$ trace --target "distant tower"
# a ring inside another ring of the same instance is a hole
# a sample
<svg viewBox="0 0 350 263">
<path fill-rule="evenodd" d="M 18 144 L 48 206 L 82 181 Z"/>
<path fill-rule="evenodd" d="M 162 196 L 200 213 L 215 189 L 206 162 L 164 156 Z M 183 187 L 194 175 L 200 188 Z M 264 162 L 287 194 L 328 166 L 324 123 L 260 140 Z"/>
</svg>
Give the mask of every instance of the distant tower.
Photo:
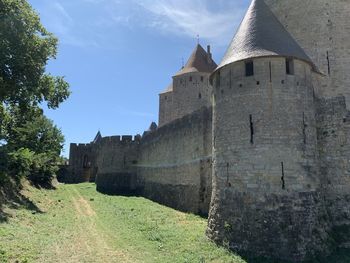
<svg viewBox="0 0 350 263">
<path fill-rule="evenodd" d="M 349 17 L 350 11 L 350 4 L 349 0 L 292 0 L 265 0 L 277 17 L 316 64 L 317 66 L 327 77 L 321 79 L 319 87 L 316 87 L 319 94 L 327 96 L 334 96 L 342 93 L 346 98 L 347 104 L 347 108 L 350 109 L 350 25 Z"/>
<path fill-rule="evenodd" d="M 298 262 L 321 251 L 327 251 L 324 240 L 327 236 L 326 229 L 318 217 L 323 214 L 322 208 L 318 203 L 320 185 L 317 168 L 317 155 L 316 128 L 312 76 L 318 70 L 311 60 L 281 24 L 262 0 L 253 1 L 223 60 L 212 76 L 214 97 L 213 116 L 213 190 L 207 235 L 217 242 L 228 246 L 234 250 L 262 256 L 267 256 Z"/>
<path fill-rule="evenodd" d="M 198 110 L 202 107 L 207 107 L 211 106 L 211 101 L 212 89 L 209 80 L 209 76 L 217 66 L 212 57 L 209 45 L 206 52 L 202 46 L 198 44 L 192 54 L 185 66 L 174 76 L 172 84 L 163 92 L 159 95 L 159 126 L 163 125 Z"/>
</svg>

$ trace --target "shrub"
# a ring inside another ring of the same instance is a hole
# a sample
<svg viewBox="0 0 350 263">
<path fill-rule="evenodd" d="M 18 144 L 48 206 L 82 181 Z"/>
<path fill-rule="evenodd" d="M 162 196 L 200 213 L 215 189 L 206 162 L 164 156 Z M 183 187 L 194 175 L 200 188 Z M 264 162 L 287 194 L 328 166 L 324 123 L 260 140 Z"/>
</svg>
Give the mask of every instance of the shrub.
<svg viewBox="0 0 350 263">
<path fill-rule="evenodd" d="M 20 149 L 9 153 L 8 156 L 8 169 L 7 167 L 9 174 L 13 177 L 22 177 L 29 176 L 30 172 L 31 172 L 31 168 L 34 162 L 34 159 L 35 153 L 31 151 L 27 148 L 20 148 Z"/>
<path fill-rule="evenodd" d="M 54 155 L 45 153 L 41 153 L 43 154 L 38 154 L 34 155 L 33 161 L 30 172 L 28 176 L 29 180 L 36 184 L 40 184 L 41 185 L 50 183 L 59 169 L 57 164 L 58 162 L 58 157 Z"/>
</svg>

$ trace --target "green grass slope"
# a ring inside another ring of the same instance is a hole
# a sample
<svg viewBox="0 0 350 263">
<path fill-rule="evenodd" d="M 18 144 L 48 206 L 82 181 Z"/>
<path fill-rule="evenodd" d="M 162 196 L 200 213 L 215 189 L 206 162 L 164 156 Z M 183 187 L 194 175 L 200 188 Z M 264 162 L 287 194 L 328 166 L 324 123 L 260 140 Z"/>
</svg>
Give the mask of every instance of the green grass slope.
<svg viewBox="0 0 350 263">
<path fill-rule="evenodd" d="M 4 211 L 9 217 L 0 224 L 0 262 L 147 262 L 153 263 L 178 262 L 228 262 L 239 263 L 245 261 L 208 241 L 204 234 L 206 226 L 206 220 L 196 216 L 179 212 L 152 202 L 143 198 L 105 196 L 96 192 L 94 184 L 82 184 L 78 185 L 60 185 L 57 190 L 40 190 L 27 186 L 22 194 L 38 208 L 18 207 L 4 207 Z"/>
<path fill-rule="evenodd" d="M 207 220 L 193 215 L 179 212 L 142 198 L 132 197 L 107 196 L 96 192 L 94 184 L 82 184 L 78 185 L 59 185 L 56 190 L 40 190 L 26 185 L 19 195 L 12 195 L 13 201 L 0 199 L 0 262 L 62 262 L 66 263 L 75 262 L 80 263 L 89 262 L 93 263 L 97 262 L 166 263 L 184 263 L 188 262 L 205 263 L 209 262 L 218 263 L 283 263 L 281 262 L 258 259 L 252 260 L 245 260 L 223 248 L 219 248 L 205 237 L 205 232 Z M 328 263 L 350 263 L 350 253 L 347 249 L 336 253 L 330 257 L 316 262 Z"/>
</svg>

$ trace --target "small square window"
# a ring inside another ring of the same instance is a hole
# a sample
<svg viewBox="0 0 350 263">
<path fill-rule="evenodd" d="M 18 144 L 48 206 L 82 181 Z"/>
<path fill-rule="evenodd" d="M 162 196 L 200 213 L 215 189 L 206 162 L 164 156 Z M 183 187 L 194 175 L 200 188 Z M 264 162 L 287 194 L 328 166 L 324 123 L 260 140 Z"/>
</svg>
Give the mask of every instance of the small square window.
<svg viewBox="0 0 350 263">
<path fill-rule="evenodd" d="M 245 63 L 245 75 L 248 76 L 253 76 L 254 74 L 254 65 L 253 61 L 249 61 Z"/>
<path fill-rule="evenodd" d="M 290 75 L 294 75 L 294 61 L 293 59 L 287 58 L 286 61 L 286 74 Z"/>
</svg>

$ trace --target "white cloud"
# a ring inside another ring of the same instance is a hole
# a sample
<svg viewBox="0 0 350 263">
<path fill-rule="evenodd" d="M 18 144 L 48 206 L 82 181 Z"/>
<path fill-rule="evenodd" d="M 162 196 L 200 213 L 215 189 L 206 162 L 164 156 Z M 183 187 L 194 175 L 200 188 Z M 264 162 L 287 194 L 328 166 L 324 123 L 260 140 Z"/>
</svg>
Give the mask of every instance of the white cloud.
<svg viewBox="0 0 350 263">
<path fill-rule="evenodd" d="M 226 46 L 231 38 L 242 17 L 246 7 L 246 1 L 206 0 L 77 0 L 73 1 L 69 0 L 54 0 L 43 2 L 44 9 L 41 15 L 49 30 L 55 33 L 59 38 L 61 43 L 81 47 L 105 47 L 110 46 L 117 47 L 119 43 L 111 43 L 111 37 L 107 35 L 102 35 L 108 30 L 118 35 L 118 26 L 127 27 L 130 29 L 146 27 L 161 33 L 172 34 L 179 36 L 189 37 L 193 39 L 198 35 L 206 41 L 218 46 Z M 94 19 L 92 20 L 76 13 L 71 14 L 68 12 L 83 7 L 88 8 L 88 10 L 96 10 Z"/>
<path fill-rule="evenodd" d="M 203 38 L 217 44 L 227 45 L 227 43 L 221 43 L 232 37 L 235 29 L 243 15 L 244 10 L 240 4 L 226 4 L 225 6 L 219 5 L 226 8 L 220 8 L 214 11 L 210 6 L 209 1 L 193 0 L 134 0 L 134 2 L 142 7 L 153 15 L 151 20 L 148 21 L 148 25 L 159 30 L 187 36 L 194 38 L 198 33 L 202 39 Z"/>
<path fill-rule="evenodd" d="M 73 19 L 71 17 L 62 5 L 58 2 L 52 2 L 52 5 L 55 10 L 70 23 L 74 22 L 73 21 Z"/>
</svg>

